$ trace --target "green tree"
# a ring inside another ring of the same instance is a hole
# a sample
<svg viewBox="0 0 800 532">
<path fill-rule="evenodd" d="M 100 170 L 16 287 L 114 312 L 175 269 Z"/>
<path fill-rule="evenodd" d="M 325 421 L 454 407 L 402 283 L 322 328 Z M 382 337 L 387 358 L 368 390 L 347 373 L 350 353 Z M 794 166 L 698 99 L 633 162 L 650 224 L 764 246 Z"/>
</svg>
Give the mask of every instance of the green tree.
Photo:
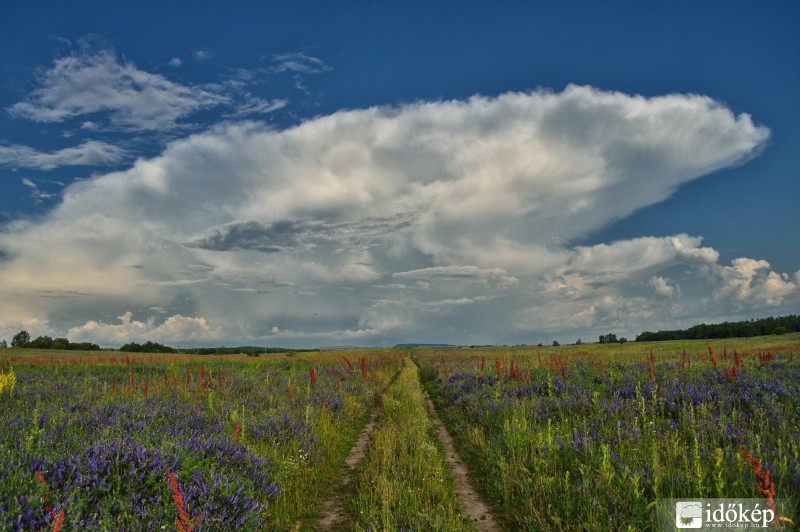
<svg viewBox="0 0 800 532">
<path fill-rule="evenodd" d="M 33 340 L 28 343 L 27 347 L 41 349 L 51 349 L 53 341 L 52 337 L 44 335 L 46 336 L 39 336 Z"/>
<path fill-rule="evenodd" d="M 12 339 L 11 346 L 14 347 L 25 347 L 29 345 L 31 340 L 30 334 L 26 330 L 22 330 L 15 335 Z"/>
<path fill-rule="evenodd" d="M 616 334 L 612 333 L 607 333 L 609 334 L 599 336 L 599 343 L 603 344 L 604 343 L 617 343 L 618 341 Z"/>
<path fill-rule="evenodd" d="M 53 339 L 51 347 L 54 349 L 65 350 L 69 349 L 70 342 L 67 338 L 61 337 Z"/>
</svg>

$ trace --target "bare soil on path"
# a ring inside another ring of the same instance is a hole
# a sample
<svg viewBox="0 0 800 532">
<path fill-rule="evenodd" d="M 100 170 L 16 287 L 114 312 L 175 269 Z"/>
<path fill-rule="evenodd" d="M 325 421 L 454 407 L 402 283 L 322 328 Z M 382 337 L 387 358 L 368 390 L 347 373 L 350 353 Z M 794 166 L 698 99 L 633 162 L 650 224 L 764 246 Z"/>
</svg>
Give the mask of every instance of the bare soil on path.
<svg viewBox="0 0 800 532">
<path fill-rule="evenodd" d="M 436 428 L 438 437 L 446 456 L 448 467 L 461 508 L 462 515 L 471 521 L 479 532 L 496 532 L 501 530 L 488 507 L 474 489 L 469 477 L 468 469 L 456 450 L 453 439 L 438 416 L 434 405 L 426 392 L 424 392 L 431 420 Z M 351 491 L 349 487 L 355 476 L 356 470 L 367 455 L 370 436 L 377 423 L 377 419 L 382 407 L 379 403 L 371 410 L 370 417 L 350 451 L 345 461 L 345 468 L 338 486 L 332 497 L 324 502 L 320 512 L 321 516 L 313 530 L 324 531 L 347 529 L 348 520 L 344 508 L 344 502 Z"/>
<path fill-rule="evenodd" d="M 472 522 L 480 532 L 492 532 L 501 530 L 487 506 L 474 489 L 471 483 L 466 465 L 457 453 L 453 439 L 436 413 L 435 406 L 426 394 L 428 406 L 432 420 L 437 429 L 438 438 L 444 450 L 455 489 L 461 508 L 462 514 Z"/>
<path fill-rule="evenodd" d="M 343 503 L 349 491 L 348 487 L 353 479 L 357 467 L 366 457 L 370 435 L 375 427 L 380 408 L 380 404 L 372 409 L 369 420 L 360 433 L 358 438 L 349 453 L 345 461 L 345 469 L 338 486 L 333 496 L 322 504 L 321 511 L 321 517 L 314 528 L 318 530 L 336 530 L 345 527 L 345 514 Z"/>
</svg>

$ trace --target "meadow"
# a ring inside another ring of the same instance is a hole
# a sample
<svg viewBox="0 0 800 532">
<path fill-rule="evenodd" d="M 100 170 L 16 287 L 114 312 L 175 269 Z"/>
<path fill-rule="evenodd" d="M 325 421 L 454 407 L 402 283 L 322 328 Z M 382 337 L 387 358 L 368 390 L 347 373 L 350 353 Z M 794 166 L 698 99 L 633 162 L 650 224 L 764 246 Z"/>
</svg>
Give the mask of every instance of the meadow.
<svg viewBox="0 0 800 532">
<path fill-rule="evenodd" d="M 15 350 L 0 353 L 0 366 L 7 381 L 13 375 L 14 385 L 4 385 L 0 398 L 0 530 L 162 530 L 241 530 L 286 529 L 315 518 L 316 506 L 336 473 L 372 407 L 399 367 L 398 356 L 390 352 L 335 353 L 327 355 L 236 357 L 59 353 Z"/>
<path fill-rule="evenodd" d="M 794 528 L 800 506 L 800 347 L 797 335 L 741 340 L 665 342 L 645 344 L 575 346 L 534 350 L 510 348 L 485 352 L 422 350 L 414 355 L 422 367 L 422 377 L 481 490 L 509 529 L 651 530 L 657 527 L 656 501 L 660 499 L 695 498 L 762 498 L 764 507 L 780 501 L 778 525 Z"/>
<path fill-rule="evenodd" d="M 467 464 L 474 484 L 505 530 L 656 530 L 657 500 L 688 497 L 746 497 L 777 505 L 779 527 L 792 528 L 800 512 L 800 334 L 742 340 L 694 341 L 539 347 L 377 349 L 253 357 L 69 352 L 15 349 L 0 350 L 0 530 L 309 530 L 317 528 L 321 504 L 338 489 L 346 456 L 373 411 L 379 414 L 365 454 L 343 496 L 343 519 L 337 530 L 474 530 L 476 525 L 463 518 L 424 397 L 429 394 Z"/>
</svg>

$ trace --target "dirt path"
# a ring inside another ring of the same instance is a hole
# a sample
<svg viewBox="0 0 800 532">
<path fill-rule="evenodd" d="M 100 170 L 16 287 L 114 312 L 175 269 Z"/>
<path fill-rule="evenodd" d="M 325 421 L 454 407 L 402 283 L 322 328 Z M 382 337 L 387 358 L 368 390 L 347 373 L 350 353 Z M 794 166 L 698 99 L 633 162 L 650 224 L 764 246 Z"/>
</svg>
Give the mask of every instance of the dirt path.
<svg viewBox="0 0 800 532">
<path fill-rule="evenodd" d="M 439 439 L 445 452 L 450 472 L 463 514 L 482 532 L 499 531 L 500 528 L 492 516 L 487 505 L 482 500 L 473 488 L 471 484 L 466 466 L 456 451 L 453 439 L 440 419 L 432 402 L 426 393 L 428 406 L 432 420 L 437 429 Z"/>
<path fill-rule="evenodd" d="M 318 530 L 334 530 L 343 526 L 345 515 L 343 504 L 349 485 L 352 480 L 357 467 L 366 456 L 370 436 L 375 426 L 380 407 L 376 406 L 372 409 L 369 420 L 359 435 L 345 461 L 346 468 L 341 476 L 341 480 L 333 496 L 322 504 L 321 511 L 321 517 L 314 528 Z"/>
</svg>

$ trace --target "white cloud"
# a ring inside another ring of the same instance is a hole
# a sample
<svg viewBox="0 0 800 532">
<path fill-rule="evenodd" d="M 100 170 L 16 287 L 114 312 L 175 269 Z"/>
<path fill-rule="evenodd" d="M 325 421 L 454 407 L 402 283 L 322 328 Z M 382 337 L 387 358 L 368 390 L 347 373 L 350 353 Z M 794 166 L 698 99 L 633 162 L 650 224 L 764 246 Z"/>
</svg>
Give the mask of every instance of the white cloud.
<svg viewBox="0 0 800 532">
<path fill-rule="evenodd" d="M 231 118 L 241 118 L 255 115 L 271 113 L 288 106 L 288 99 L 282 99 L 265 100 L 247 93 L 243 102 L 239 104 L 231 115 Z"/>
<path fill-rule="evenodd" d="M 43 200 L 51 198 L 55 196 L 55 194 L 43 191 L 39 187 L 34 181 L 26 177 L 22 178 L 22 184 L 27 187 L 31 189 L 31 196 L 37 204 L 41 203 Z"/>
<path fill-rule="evenodd" d="M 186 317 L 179 315 L 171 316 L 156 326 L 155 320 L 151 318 L 144 322 L 132 319 L 133 313 L 127 310 L 123 315 L 117 317 L 119 323 L 109 324 L 92 320 L 80 326 L 70 328 L 67 337 L 74 341 L 88 341 L 108 345 L 116 346 L 132 341 L 142 342 L 155 339 L 160 342 L 199 342 L 216 339 L 219 332 L 212 327 L 204 317 Z"/>
<path fill-rule="evenodd" d="M 325 62 L 318 58 L 306 54 L 302 52 L 289 52 L 285 53 L 275 54 L 272 57 L 273 65 L 270 70 L 277 73 L 284 72 L 292 72 L 304 74 L 314 74 L 321 73 L 332 70 Z"/>
<path fill-rule="evenodd" d="M 51 170 L 61 166 L 74 166 L 78 165 L 95 166 L 100 166 L 120 164 L 129 154 L 123 149 L 101 141 L 93 141 L 89 140 L 78 146 L 63 149 L 50 153 L 41 152 L 27 146 L 20 145 L 0 146 L 0 164 L 18 168 L 22 167 L 43 170 Z"/>
<path fill-rule="evenodd" d="M 398 272 L 394 273 L 393 277 L 402 279 L 421 280 L 428 282 L 460 282 L 487 284 L 490 281 L 494 281 L 497 285 L 504 286 L 516 285 L 519 281 L 514 277 L 508 275 L 506 271 L 500 268 L 486 269 L 482 269 L 475 266 L 468 265 L 466 266 L 443 266 L 424 268 L 410 271 Z"/>
<path fill-rule="evenodd" d="M 728 300 L 754 307 L 781 305 L 786 297 L 798 293 L 798 284 L 792 282 L 787 274 L 781 275 L 773 271 L 769 271 L 770 265 L 767 261 L 747 258 L 738 258 L 733 260 L 731 266 L 722 266 L 717 271 L 722 283 L 714 293 L 716 300 Z"/>
<path fill-rule="evenodd" d="M 770 132 L 706 97 L 681 95 L 647 98 L 572 86 L 560 94 L 545 91 L 339 112 L 279 132 L 257 122 L 228 123 L 170 144 L 158 158 L 137 161 L 130 169 L 92 178 L 65 188 L 62 203 L 43 220 L 14 224 L 0 234 L 0 296 L 15 303 L 0 309 L 0 325 L 37 319 L 63 331 L 75 326 L 83 338 L 133 335 L 133 320 L 104 326 L 96 317 L 154 308 L 170 309 L 170 315 L 205 317 L 205 326 L 191 320 L 185 335 L 228 343 L 258 338 L 329 343 L 351 338 L 372 344 L 413 339 L 479 343 L 530 337 L 533 331 L 583 330 L 635 323 L 660 325 L 657 320 L 719 313 L 719 301 L 733 299 L 743 308 L 797 304 L 796 284 L 761 263 L 720 265 L 719 253 L 694 235 L 648 236 L 589 247 L 569 244 L 636 210 L 664 200 L 680 185 L 713 171 L 741 163 L 760 151 Z M 41 298 L 40 291 L 84 294 L 79 297 Z M 149 333 L 168 323 L 141 321 Z M 693 286 L 677 298 L 677 287 Z"/>
<path fill-rule="evenodd" d="M 666 297 L 672 297 L 679 293 L 679 291 L 676 287 L 672 285 L 670 279 L 659 276 L 653 276 L 650 281 L 649 284 L 655 293 L 658 295 Z"/>
<path fill-rule="evenodd" d="M 57 59 L 51 68 L 40 71 L 38 77 L 39 87 L 33 90 L 28 98 L 11 106 L 9 110 L 12 115 L 40 122 L 60 122 L 72 118 L 101 112 L 109 113 L 110 127 L 126 130 L 157 130 L 174 127 L 177 121 L 201 109 L 215 106 L 228 102 L 225 96 L 194 87 L 183 86 L 158 75 L 139 70 L 132 62 L 120 62 L 115 53 L 107 49 L 94 52 L 75 54 Z"/>
<path fill-rule="evenodd" d="M 195 61 L 200 62 L 205 61 L 211 58 L 213 54 L 210 50 L 206 49 L 197 49 L 192 54 Z"/>
</svg>

